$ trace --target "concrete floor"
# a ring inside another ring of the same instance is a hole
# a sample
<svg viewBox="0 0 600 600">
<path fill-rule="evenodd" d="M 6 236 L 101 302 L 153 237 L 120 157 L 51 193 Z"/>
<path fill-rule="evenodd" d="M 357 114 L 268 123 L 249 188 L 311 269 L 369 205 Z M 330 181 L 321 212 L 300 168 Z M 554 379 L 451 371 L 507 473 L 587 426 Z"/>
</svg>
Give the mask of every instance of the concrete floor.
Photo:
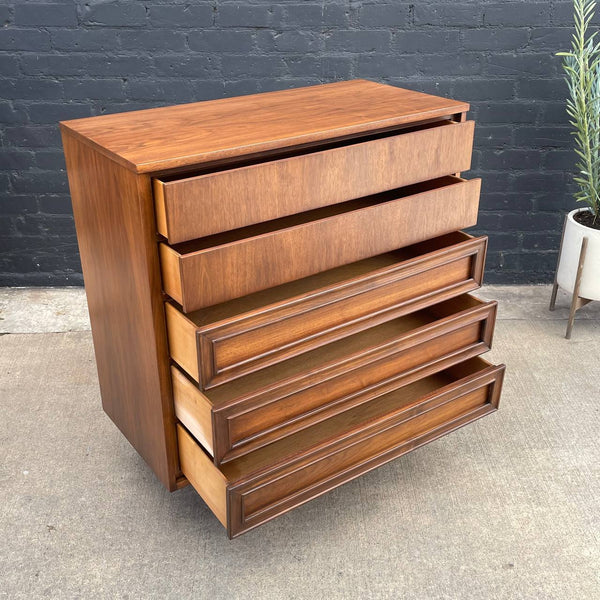
<svg viewBox="0 0 600 600">
<path fill-rule="evenodd" d="M 560 296 L 561 309 L 548 314 L 549 287 L 492 287 L 479 294 L 501 301 L 494 350 L 487 358 L 508 364 L 501 411 L 362 477 L 232 542 L 191 487 L 169 495 L 101 410 L 84 295 L 81 290 L 0 290 L 0 339 L 0 534 L 0 598 L 64 598 L 351 599 L 600 599 L 600 389 L 597 360 L 600 355 L 600 303 L 582 308 L 571 342 L 564 340 L 567 298 Z"/>
</svg>

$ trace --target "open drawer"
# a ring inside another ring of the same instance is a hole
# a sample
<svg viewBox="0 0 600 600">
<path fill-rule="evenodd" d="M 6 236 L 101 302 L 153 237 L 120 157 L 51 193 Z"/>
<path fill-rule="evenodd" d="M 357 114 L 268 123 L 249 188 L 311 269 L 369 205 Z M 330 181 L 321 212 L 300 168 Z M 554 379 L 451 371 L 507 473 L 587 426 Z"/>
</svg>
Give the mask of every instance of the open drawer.
<svg viewBox="0 0 600 600">
<path fill-rule="evenodd" d="M 462 232 L 453 233 L 334 269 L 222 304 L 185 314 L 169 302 L 166 307 L 170 355 L 205 390 L 381 323 L 473 290 L 479 287 L 482 280 L 487 238 L 474 238 Z"/>
<path fill-rule="evenodd" d="M 231 382 L 203 392 L 176 367 L 172 368 L 173 387 L 176 417 L 196 436 L 218 464 L 232 461 L 255 450 L 366 402 L 387 391 L 487 351 L 491 345 L 496 312 L 496 302 L 483 302 L 468 295 L 464 295 L 384 323 Z"/>
<path fill-rule="evenodd" d="M 480 358 L 474 358 L 390 392 L 353 409 L 220 467 L 216 466 L 190 433 L 182 425 L 178 425 L 180 464 L 183 473 L 226 528 L 230 537 L 239 535 L 332 489 L 374 468 L 496 410 L 499 402 L 504 366 L 493 366 Z"/>
<path fill-rule="evenodd" d="M 172 246 L 159 244 L 164 291 L 182 306 L 186 313 L 354 262 L 474 225 L 477 220 L 480 185 L 480 179 L 467 181 L 458 177 L 450 176 L 368 197 L 355 200 Z"/>
<path fill-rule="evenodd" d="M 157 178 L 153 180 L 158 231 L 172 244 L 206 236 L 362 197 L 470 169 L 474 127 L 473 121 L 459 123 L 447 120 L 436 122 L 372 136 L 363 141 L 330 143 L 327 149 L 293 155 L 286 158 L 215 171 L 189 177 Z"/>
</svg>

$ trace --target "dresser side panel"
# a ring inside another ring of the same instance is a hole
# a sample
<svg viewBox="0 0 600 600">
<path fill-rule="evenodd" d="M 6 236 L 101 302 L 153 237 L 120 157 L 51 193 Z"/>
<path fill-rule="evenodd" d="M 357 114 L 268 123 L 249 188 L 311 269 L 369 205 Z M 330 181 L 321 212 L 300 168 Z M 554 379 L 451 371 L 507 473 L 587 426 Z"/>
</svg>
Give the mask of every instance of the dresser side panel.
<svg viewBox="0 0 600 600">
<path fill-rule="evenodd" d="M 67 133 L 63 133 L 63 143 L 92 330 L 103 408 L 168 489 L 174 490 L 179 472 L 176 432 L 170 377 L 164 309 L 161 293 L 161 283 L 150 178 L 133 173 Z"/>
</svg>

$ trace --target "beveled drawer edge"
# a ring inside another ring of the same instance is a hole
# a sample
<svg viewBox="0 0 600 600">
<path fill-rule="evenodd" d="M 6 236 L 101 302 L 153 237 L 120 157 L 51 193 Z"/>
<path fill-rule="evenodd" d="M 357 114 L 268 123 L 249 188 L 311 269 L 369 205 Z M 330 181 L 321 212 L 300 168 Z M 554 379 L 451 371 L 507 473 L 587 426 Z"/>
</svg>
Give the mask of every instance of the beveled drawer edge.
<svg viewBox="0 0 600 600">
<path fill-rule="evenodd" d="M 354 393 L 348 394 L 339 398 L 336 402 L 313 410 L 305 416 L 299 417 L 275 427 L 270 428 L 231 444 L 231 450 L 224 453 L 221 447 L 225 430 L 222 426 L 218 435 L 215 456 L 215 462 L 219 464 L 226 464 L 255 450 L 262 448 L 280 439 L 274 435 L 285 431 L 285 436 L 293 434 L 310 427 L 346 411 L 350 410 L 420 379 L 433 375 L 462 361 L 468 360 L 489 351 L 489 347 L 482 342 L 477 342 L 458 351 L 446 354 L 440 358 L 402 372 Z M 215 427 L 220 427 L 220 420 L 215 418 Z M 232 438 L 228 434 L 228 441 Z"/>
<path fill-rule="evenodd" d="M 336 339 L 335 335 L 342 330 L 348 330 L 348 335 L 359 333 L 366 329 L 377 326 L 389 321 L 426 308 L 432 304 L 426 301 L 434 296 L 436 301 L 442 302 L 459 295 L 476 291 L 479 287 L 466 281 L 455 285 L 446 287 L 441 291 L 421 297 L 416 301 L 412 301 L 400 307 L 394 306 L 345 323 L 330 329 L 320 334 L 312 336 L 312 339 L 321 339 L 322 343 L 309 347 L 307 352 L 346 337 L 345 334 Z M 254 359 L 242 362 L 222 370 L 214 369 L 215 376 L 207 380 L 207 383 L 203 385 L 203 389 L 210 390 L 223 383 L 228 383 L 260 369 L 269 367 L 282 361 L 302 354 L 305 352 L 281 352 L 274 350 L 258 355 Z M 273 357 L 260 362 L 260 368 L 241 371 L 238 377 L 227 378 L 217 377 L 239 365 L 249 364 L 260 360 L 264 357 Z M 214 366 L 214 359 L 200 364 L 206 366 Z M 303 340 L 296 343 L 287 345 L 286 349 L 301 345 Z M 203 336 L 198 336 L 201 344 Z M 200 356 L 209 354 L 205 351 Z"/>
<path fill-rule="evenodd" d="M 488 403 L 443 424 L 403 443 L 392 447 L 386 452 L 351 466 L 347 469 L 287 496 L 268 506 L 245 517 L 243 511 L 244 496 L 233 490 L 228 491 L 230 502 L 237 518 L 234 521 L 234 515 L 230 515 L 230 520 L 238 525 L 240 529 L 235 529 L 231 537 L 236 537 L 251 530 L 260 525 L 292 510 L 395 459 L 438 439 L 445 435 L 498 410 Z"/>
<path fill-rule="evenodd" d="M 355 430 L 334 441 L 330 440 L 314 447 L 298 456 L 274 466 L 270 466 L 228 486 L 230 505 L 230 520 L 233 528 L 241 525 L 244 532 L 321 495 L 367 472 L 465 425 L 497 410 L 505 367 L 504 365 L 491 365 L 482 359 L 477 359 L 487 366 L 481 371 L 454 382 L 427 395 L 420 399 L 418 408 L 432 402 L 433 407 L 413 413 L 404 409 L 385 415 L 365 426 L 358 426 Z M 268 483 L 310 466 L 311 468 L 320 460 L 325 460 L 347 448 L 399 426 L 440 407 L 455 401 L 487 386 L 488 394 L 486 403 L 445 422 L 437 427 L 380 453 L 353 464 L 347 468 L 297 491 L 246 516 L 243 513 L 244 496 Z"/>
<path fill-rule="evenodd" d="M 487 236 L 480 236 L 403 262 L 390 268 L 374 271 L 367 276 L 345 281 L 329 289 L 322 288 L 290 300 L 276 303 L 244 314 L 235 319 L 229 319 L 197 329 L 200 382 L 204 389 L 209 389 L 316 348 L 342 337 L 356 333 L 362 330 L 419 310 L 462 294 L 474 291 L 481 286 L 487 242 Z M 247 334 L 264 326 L 279 323 L 302 314 L 307 314 L 319 309 L 402 281 L 468 258 L 472 259 L 470 278 L 431 291 L 320 331 L 306 338 L 299 338 L 280 347 L 258 354 L 248 359 L 220 367 L 217 360 L 216 345 L 233 337 Z M 358 288 L 345 296 L 343 290 L 354 285 Z M 324 302 L 316 302 L 316 297 L 331 296 Z M 302 309 L 298 312 L 297 305 L 306 302 Z"/>
<path fill-rule="evenodd" d="M 224 433 L 218 434 L 219 420 L 212 417 L 212 406 L 209 400 L 195 384 L 175 364 L 171 368 L 173 385 L 175 412 L 177 418 L 214 460 L 215 465 L 227 463 L 279 439 L 261 435 L 253 436 L 248 444 L 245 440 L 234 444 L 231 450 L 225 451 L 220 437 Z M 344 403 L 344 409 L 348 410 L 404 386 L 487 352 L 489 347 L 480 342 L 405 371 L 370 386 L 350 395 L 353 401 Z M 340 411 L 323 409 L 306 418 L 303 426 L 292 428 L 286 436 L 336 415 Z M 285 425 L 280 428 L 272 428 L 263 433 L 272 433 L 281 429 L 286 429 Z M 336 405 L 346 399 L 345 395 Z"/>
<path fill-rule="evenodd" d="M 439 318 L 419 327 L 412 329 L 397 336 L 392 343 L 382 344 L 362 349 L 343 359 L 343 366 L 344 370 L 353 360 L 367 358 L 378 361 L 382 352 L 386 352 L 390 346 L 412 348 L 415 344 L 415 340 L 426 341 L 452 331 L 459 328 L 487 318 L 491 320 L 492 330 L 494 325 L 497 306 L 497 302 L 493 300 L 484 301 L 473 296 L 468 296 L 480 304 L 459 311 L 453 314 Z M 295 384 L 297 379 L 304 379 L 306 374 L 302 373 L 265 387 L 255 392 L 249 392 L 219 406 L 215 411 L 227 411 L 241 405 L 250 399 L 256 399 L 261 406 L 270 402 L 265 397 L 267 393 L 274 393 L 278 394 L 291 383 Z M 330 369 L 337 374 L 339 367 L 339 360 L 334 363 L 330 362 L 315 369 L 320 373 Z"/>
<path fill-rule="evenodd" d="M 432 374 L 443 369 L 435 367 L 448 361 L 451 365 L 484 353 L 490 350 L 498 303 L 490 301 L 451 316 L 440 319 L 397 338 L 389 350 L 382 346 L 377 346 L 355 354 L 344 360 L 341 367 L 336 363 L 330 363 L 319 369 L 321 376 L 315 380 L 312 372 L 303 373 L 239 397 L 213 408 L 214 454 L 216 464 L 223 464 L 264 446 L 278 439 L 299 431 L 370 400 L 385 393 L 385 385 L 393 390 L 404 376 L 410 377 L 415 374 L 414 380 L 420 379 L 422 373 Z M 258 432 L 236 439 L 234 432 L 234 423 L 246 418 L 254 411 L 260 411 L 277 403 L 308 392 L 313 388 L 344 375 L 354 369 L 365 368 L 380 361 L 402 355 L 405 350 L 445 336 L 450 336 L 476 323 L 481 323 L 483 327 L 479 340 L 460 349 L 447 352 L 436 359 L 400 372 L 375 383 L 366 388 L 340 396 L 333 402 L 328 402 L 301 415 L 290 417 L 276 425 L 271 425 Z"/>
<path fill-rule="evenodd" d="M 256 316 L 266 312 L 271 312 L 287 305 L 292 301 L 296 304 L 302 301 L 327 294 L 331 291 L 338 292 L 362 282 L 370 285 L 370 281 L 385 276 L 386 278 L 376 284 L 380 287 L 386 285 L 397 276 L 396 271 L 403 271 L 403 278 L 409 277 L 424 270 L 429 270 L 446 262 L 448 255 L 460 253 L 460 257 L 477 254 L 479 245 L 485 246 L 488 238 L 487 236 L 473 236 L 460 230 L 456 232 L 463 236 L 463 241 L 407 259 L 401 261 L 393 265 L 380 267 L 362 275 L 343 280 L 329 286 L 314 289 L 292 298 L 284 300 L 240 314 L 236 317 L 214 322 L 204 329 L 209 333 L 223 326 L 233 322 L 237 323 L 252 319 Z M 421 265 L 425 262 L 433 262 L 423 270 Z"/>
<path fill-rule="evenodd" d="M 481 285 L 487 245 L 487 236 L 474 237 L 459 231 L 463 235 L 463 240 L 442 248 L 323 287 L 319 288 L 202 326 L 196 325 L 181 309 L 167 301 L 165 307 L 171 357 L 200 384 L 201 389 L 210 389 L 279 362 L 317 348 L 336 339 L 357 333 L 364 329 L 424 308 L 462 294 L 475 291 Z M 283 345 L 253 356 L 249 359 L 219 368 L 215 345 L 236 336 L 248 334 L 266 325 L 272 325 L 350 298 L 409 279 L 464 259 L 471 259 L 470 278 L 438 288 L 402 302 L 322 330 L 305 338 L 297 338 Z"/>
<path fill-rule="evenodd" d="M 400 371 L 362 389 L 343 395 L 334 402 L 310 410 L 304 415 L 292 418 L 276 426 L 270 426 L 257 433 L 235 440 L 231 430 L 232 420 L 243 418 L 251 412 L 310 389 L 321 382 L 344 374 L 345 370 L 337 368 L 337 363 L 329 364 L 333 372 L 322 381 L 312 382 L 310 373 L 303 373 L 232 400 L 221 407 L 214 407 L 208 397 L 175 365 L 171 366 L 176 416 L 195 436 L 214 459 L 215 464 L 225 464 L 281 438 L 311 426 L 339 413 L 348 410 L 382 395 L 486 352 L 490 349 L 497 308 L 495 300 L 486 302 L 476 299 L 479 304 L 438 320 L 408 333 L 407 337 L 412 339 L 408 346 L 427 342 L 445 335 L 451 335 L 463 328 L 478 322 L 482 325 L 479 341 L 448 352 L 427 362 Z M 366 348 L 367 356 L 380 347 Z M 360 359 L 364 352 L 355 354 Z M 403 352 L 401 348 L 393 353 Z"/>
<path fill-rule="evenodd" d="M 353 479 L 463 426 L 497 410 L 505 369 L 504 365 L 493 365 L 478 357 L 482 369 L 433 392 L 420 399 L 419 406 L 431 399 L 446 395 L 449 402 L 485 386 L 489 386 L 488 401 L 475 409 L 405 442 L 356 463 L 332 476 L 308 486 L 245 518 L 242 511 L 244 494 L 295 470 L 303 468 L 303 463 L 314 463 L 320 459 L 329 457 L 353 444 L 375 436 L 408 420 L 405 409 L 385 415 L 365 426 L 358 426 L 355 431 L 341 439 L 327 441 L 310 449 L 299 456 L 264 468 L 238 481 L 229 482 L 225 476 L 214 464 L 189 432 L 179 423 L 177 429 L 181 469 L 183 474 L 196 490 L 228 532 L 230 538 L 236 537 Z"/>
</svg>

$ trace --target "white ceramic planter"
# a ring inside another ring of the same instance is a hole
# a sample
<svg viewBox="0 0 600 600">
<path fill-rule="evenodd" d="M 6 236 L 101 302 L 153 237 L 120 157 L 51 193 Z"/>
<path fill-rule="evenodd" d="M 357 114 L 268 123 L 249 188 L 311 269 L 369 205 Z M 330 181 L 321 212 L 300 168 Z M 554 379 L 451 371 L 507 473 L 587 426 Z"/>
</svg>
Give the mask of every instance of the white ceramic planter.
<svg viewBox="0 0 600 600">
<path fill-rule="evenodd" d="M 582 242 L 584 236 L 588 238 L 588 244 L 579 292 L 580 297 L 592 300 L 600 300 L 600 230 L 589 228 L 575 221 L 574 216 L 577 212 L 589 209 L 575 209 L 568 214 L 566 222 L 557 276 L 557 281 L 560 287 L 573 294 L 574 290 Z"/>
</svg>

